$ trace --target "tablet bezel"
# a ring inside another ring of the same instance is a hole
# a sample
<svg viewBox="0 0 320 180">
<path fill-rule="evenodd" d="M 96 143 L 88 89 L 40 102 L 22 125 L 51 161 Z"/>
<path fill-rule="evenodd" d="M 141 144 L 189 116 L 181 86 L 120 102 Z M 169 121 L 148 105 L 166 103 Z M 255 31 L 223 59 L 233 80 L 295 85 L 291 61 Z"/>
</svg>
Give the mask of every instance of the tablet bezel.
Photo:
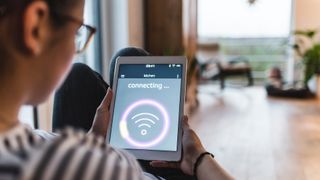
<svg viewBox="0 0 320 180">
<path fill-rule="evenodd" d="M 128 57 L 120 57 L 116 60 L 115 71 L 113 79 L 113 85 L 114 97 L 111 104 L 110 109 L 110 120 L 108 128 L 108 132 L 106 138 L 106 142 L 108 143 L 110 142 L 111 128 L 113 119 L 114 107 L 116 99 L 116 93 L 117 89 L 119 68 L 121 64 L 178 64 L 182 64 L 182 75 L 181 80 L 180 99 L 180 103 L 178 129 L 177 147 L 177 151 L 172 151 L 142 150 L 124 149 L 133 154 L 137 159 L 144 160 L 154 160 L 169 161 L 176 162 L 181 160 L 182 154 L 182 122 L 184 113 L 184 109 L 186 88 L 187 61 L 186 57 L 180 56 L 130 56 L 132 57 L 126 56 Z"/>
</svg>

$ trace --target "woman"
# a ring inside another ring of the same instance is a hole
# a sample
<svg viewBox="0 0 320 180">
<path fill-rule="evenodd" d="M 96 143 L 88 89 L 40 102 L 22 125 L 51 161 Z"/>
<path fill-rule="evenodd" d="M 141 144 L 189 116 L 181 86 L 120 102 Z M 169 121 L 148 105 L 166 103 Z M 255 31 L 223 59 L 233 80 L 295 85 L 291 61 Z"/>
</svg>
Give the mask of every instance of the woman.
<svg viewBox="0 0 320 180">
<path fill-rule="evenodd" d="M 70 69 L 74 52 L 82 52 L 88 43 L 89 38 L 79 46 L 75 47 L 75 37 L 79 29 L 88 31 L 91 35 L 95 33 L 93 28 L 83 24 L 83 16 L 84 0 L 0 0 L 0 122 L 0 179 L 108 179 L 147 179 L 136 160 L 129 154 L 106 145 L 101 137 L 92 134 L 104 136 L 106 132 L 109 116 L 108 108 L 112 98 L 112 91 L 108 90 L 107 94 L 98 109 L 90 133 L 86 134 L 80 131 L 68 129 L 61 133 L 60 137 L 46 141 L 30 129 L 20 124 L 18 118 L 18 112 L 23 104 L 37 105 L 47 99 L 50 93 L 60 85 Z M 184 154 L 180 164 L 171 164 L 164 162 L 152 162 L 151 165 L 158 167 L 164 167 L 173 166 L 178 167 L 187 174 L 194 175 L 200 179 L 227 179 L 231 178 L 220 167 L 212 157 L 207 154 L 203 154 L 205 151 L 198 138 L 185 122 L 184 127 L 183 144 Z"/>
</svg>

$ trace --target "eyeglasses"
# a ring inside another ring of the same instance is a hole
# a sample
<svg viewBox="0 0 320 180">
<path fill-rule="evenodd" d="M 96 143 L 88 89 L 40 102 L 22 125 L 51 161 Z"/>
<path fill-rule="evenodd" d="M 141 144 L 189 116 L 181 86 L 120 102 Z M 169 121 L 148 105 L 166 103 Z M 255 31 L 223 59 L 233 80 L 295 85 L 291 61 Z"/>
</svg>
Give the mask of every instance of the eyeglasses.
<svg viewBox="0 0 320 180">
<path fill-rule="evenodd" d="M 64 15 L 58 15 L 65 20 L 66 20 L 79 24 L 80 26 L 76 34 L 75 41 L 76 49 L 76 53 L 79 54 L 83 53 L 88 46 L 93 37 L 97 30 L 96 29 L 96 28 L 89 25 L 84 24 L 82 21 L 70 16 Z"/>
<path fill-rule="evenodd" d="M 76 47 L 76 53 L 79 54 L 85 51 L 85 50 L 88 46 L 94 36 L 94 35 L 96 32 L 96 28 L 93 27 L 85 24 L 82 24 L 78 31 L 76 35 L 75 41 Z"/>
</svg>

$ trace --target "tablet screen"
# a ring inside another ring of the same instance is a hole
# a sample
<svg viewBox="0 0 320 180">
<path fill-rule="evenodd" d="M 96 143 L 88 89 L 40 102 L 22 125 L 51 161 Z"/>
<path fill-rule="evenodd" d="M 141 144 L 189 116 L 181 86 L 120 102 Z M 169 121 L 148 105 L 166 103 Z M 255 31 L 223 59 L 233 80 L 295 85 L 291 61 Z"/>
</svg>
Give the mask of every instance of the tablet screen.
<svg viewBox="0 0 320 180">
<path fill-rule="evenodd" d="M 137 149 L 163 151 L 177 151 L 177 145 L 180 108 L 181 79 L 183 70 L 182 64 L 120 64 L 118 74 L 113 116 L 109 142 L 115 147 L 125 149 Z"/>
</svg>

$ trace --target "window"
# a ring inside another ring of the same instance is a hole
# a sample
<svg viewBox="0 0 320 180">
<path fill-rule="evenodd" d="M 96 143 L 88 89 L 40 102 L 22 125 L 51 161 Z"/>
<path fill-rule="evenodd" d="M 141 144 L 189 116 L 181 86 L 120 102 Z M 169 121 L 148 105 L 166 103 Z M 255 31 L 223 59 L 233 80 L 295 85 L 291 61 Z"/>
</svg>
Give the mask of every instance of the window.
<svg viewBox="0 0 320 180">
<path fill-rule="evenodd" d="M 33 110 L 32 106 L 25 106 L 23 107 L 22 107 L 19 113 L 19 120 L 23 123 L 28 125 L 33 128 L 34 128 L 34 117 Z"/>
<path fill-rule="evenodd" d="M 291 32 L 292 6 L 292 0 L 257 0 L 255 4 L 249 5 L 248 0 L 198 0 L 198 38 L 200 44 L 217 43 L 222 47 L 221 50 L 227 60 L 231 60 L 236 56 L 242 56 L 249 60 L 252 68 L 254 77 L 263 79 L 265 76 L 265 72 L 270 66 L 277 65 L 285 71 L 287 67 L 288 53 L 288 43 Z"/>
<path fill-rule="evenodd" d="M 288 37 L 291 29 L 291 8 L 292 10 L 291 0 L 257 0 L 255 4 L 251 5 L 248 4 L 247 0 L 199 0 L 199 12 L 198 16 L 199 28 L 199 38 L 265 38 Z"/>
</svg>

